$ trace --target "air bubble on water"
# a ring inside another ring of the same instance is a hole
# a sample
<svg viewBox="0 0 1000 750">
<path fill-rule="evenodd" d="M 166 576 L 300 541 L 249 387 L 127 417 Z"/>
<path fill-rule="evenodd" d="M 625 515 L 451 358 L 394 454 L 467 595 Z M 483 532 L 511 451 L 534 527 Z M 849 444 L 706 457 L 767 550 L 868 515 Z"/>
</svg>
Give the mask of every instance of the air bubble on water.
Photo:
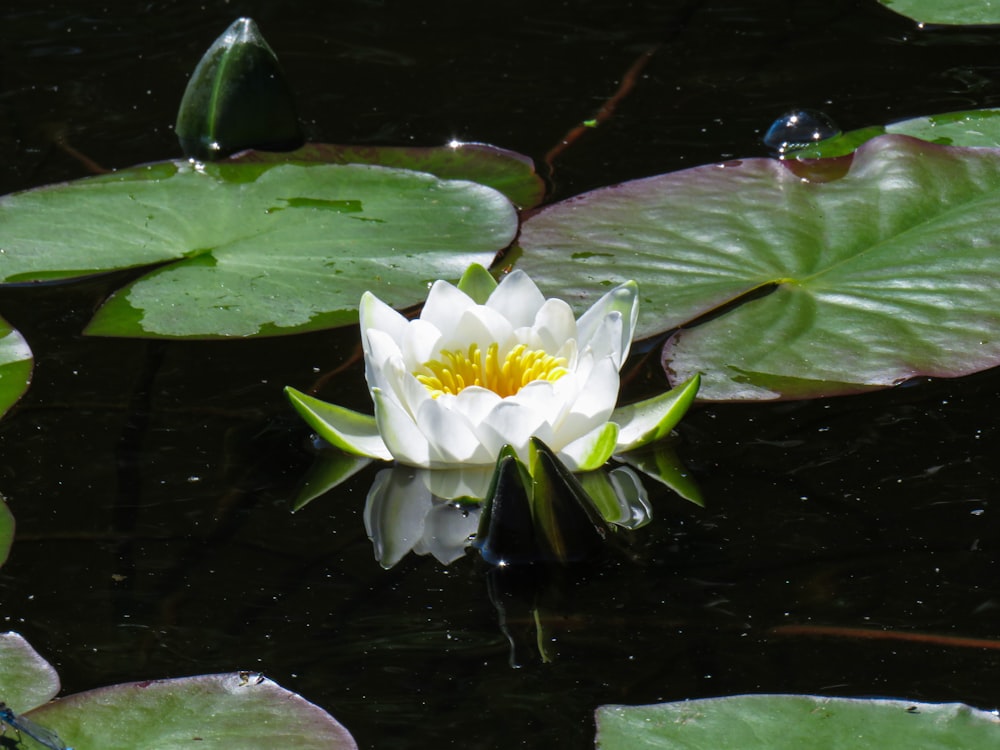
<svg viewBox="0 0 1000 750">
<path fill-rule="evenodd" d="M 770 126 L 763 138 L 764 144 L 776 155 L 780 157 L 794 151 L 838 135 L 843 131 L 825 114 L 816 110 L 799 109 L 785 113 Z"/>
</svg>

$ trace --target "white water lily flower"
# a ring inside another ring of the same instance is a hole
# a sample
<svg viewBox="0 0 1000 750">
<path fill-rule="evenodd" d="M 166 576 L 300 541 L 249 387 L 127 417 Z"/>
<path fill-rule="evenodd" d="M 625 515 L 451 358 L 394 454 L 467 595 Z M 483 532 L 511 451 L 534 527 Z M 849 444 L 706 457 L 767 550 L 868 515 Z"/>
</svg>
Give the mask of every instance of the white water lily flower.
<svg viewBox="0 0 1000 750">
<path fill-rule="evenodd" d="M 429 468 L 495 464 L 501 448 L 509 443 L 520 456 L 527 456 L 529 439 L 534 435 L 546 443 L 571 470 L 601 466 L 617 445 L 617 426 L 609 421 L 618 397 L 620 368 L 628 352 L 637 315 L 637 288 L 633 281 L 609 291 L 577 322 L 567 302 L 557 299 L 546 300 L 525 272 L 515 271 L 505 277 L 482 305 L 445 281 L 434 282 L 419 319 L 410 321 L 368 292 L 363 296 L 360 309 L 366 375 L 375 405 L 375 419 L 388 452 L 400 463 Z"/>
<path fill-rule="evenodd" d="M 367 379 L 375 408 L 375 419 L 317 400 L 290 388 L 286 390 L 298 412 L 329 442 L 352 453 L 429 469 L 493 466 L 503 446 L 508 444 L 522 457 L 527 457 L 530 437 L 541 439 L 572 472 L 599 468 L 611 456 L 666 435 L 692 401 L 698 385 L 696 378 L 656 398 L 615 411 L 619 388 L 619 371 L 628 354 L 638 314 L 637 285 L 630 281 L 611 289 L 577 320 L 565 300 L 545 298 L 525 272 L 514 270 L 497 285 L 482 267 L 474 267 L 463 279 L 483 303 L 446 281 L 434 282 L 419 319 L 409 320 L 367 291 L 360 303 L 360 320 Z"/>
</svg>

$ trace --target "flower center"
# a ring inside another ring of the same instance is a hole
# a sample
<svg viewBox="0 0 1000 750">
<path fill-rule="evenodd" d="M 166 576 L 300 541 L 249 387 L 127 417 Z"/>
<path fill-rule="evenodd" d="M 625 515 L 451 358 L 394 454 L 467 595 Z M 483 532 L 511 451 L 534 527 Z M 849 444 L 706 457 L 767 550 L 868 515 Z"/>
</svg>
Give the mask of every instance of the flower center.
<svg viewBox="0 0 1000 750">
<path fill-rule="evenodd" d="M 447 393 L 455 395 L 470 386 L 480 386 L 495 392 L 502 398 L 516 394 L 524 385 L 537 380 L 555 381 L 567 373 L 567 359 L 547 354 L 544 350 L 529 349 L 523 344 L 516 345 L 500 363 L 498 355 L 498 343 L 493 343 L 489 347 L 484 357 L 478 345 L 473 343 L 467 351 L 442 351 L 439 359 L 425 362 L 415 376 L 435 398 Z"/>
</svg>

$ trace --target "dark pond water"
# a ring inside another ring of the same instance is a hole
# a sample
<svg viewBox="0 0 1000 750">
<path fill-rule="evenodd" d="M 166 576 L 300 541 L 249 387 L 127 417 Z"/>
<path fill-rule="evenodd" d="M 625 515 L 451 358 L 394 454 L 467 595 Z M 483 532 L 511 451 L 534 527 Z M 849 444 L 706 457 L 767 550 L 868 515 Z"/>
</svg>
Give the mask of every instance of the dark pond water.
<svg viewBox="0 0 1000 750">
<path fill-rule="evenodd" d="M 284 402 L 281 386 L 308 387 L 354 354 L 358 333 L 348 330 L 266 341 L 159 343 L 89 339 L 78 335 L 93 309 L 120 277 L 51 288 L 0 292 L 0 312 L 27 336 L 38 358 L 35 382 L 20 406 L 0 423 L 0 486 L 19 522 L 12 557 L 0 571 L 0 627 L 19 631 L 59 667 L 67 693 L 123 681 L 245 669 L 259 670 L 324 707 L 346 724 L 364 748 L 585 748 L 593 745 L 592 711 L 603 703 L 642 703 L 749 692 L 796 692 L 1000 705 L 1000 651 L 948 642 L 948 637 L 994 638 L 1000 629 L 997 430 L 999 373 L 988 372 L 957 381 L 917 382 L 892 391 L 820 402 L 699 407 L 681 426 L 678 450 L 707 497 L 705 510 L 650 486 L 656 520 L 633 535 L 628 556 L 536 583 L 535 594 L 547 663 L 540 658 L 529 595 L 507 597 L 504 630 L 482 566 L 470 556 L 447 566 L 412 554 L 388 572 L 377 564 L 361 518 L 371 470 L 293 516 L 289 507 L 311 458 L 307 431 Z M 238 15 L 252 15 L 284 62 L 312 141 L 436 145 L 453 138 L 491 142 L 542 159 L 572 126 L 594 114 L 640 55 L 656 51 L 611 120 L 566 151 L 555 164 L 556 195 L 722 159 L 763 154 L 760 138 L 773 119 L 793 106 L 823 110 L 846 129 L 926 113 L 999 104 L 1000 30 L 921 30 L 870 1 L 705 0 L 700 2 L 413 3 L 372 0 L 114 4 L 10 2 L 0 13 L 0 193 L 88 174 L 69 147 L 110 168 L 179 155 L 171 127 L 186 78 L 206 46 Z M 365 408 L 362 371 L 355 366 L 325 387 L 324 396 Z M 925 632 L 937 641 L 874 640 L 857 631 Z M 855 629 L 825 637 L 790 626 Z"/>
</svg>

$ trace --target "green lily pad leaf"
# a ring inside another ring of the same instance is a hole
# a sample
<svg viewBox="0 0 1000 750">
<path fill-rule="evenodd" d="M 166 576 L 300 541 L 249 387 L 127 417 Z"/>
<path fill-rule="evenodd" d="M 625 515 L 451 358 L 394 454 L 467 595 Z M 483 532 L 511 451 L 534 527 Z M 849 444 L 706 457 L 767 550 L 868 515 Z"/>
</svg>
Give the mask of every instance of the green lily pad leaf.
<svg viewBox="0 0 1000 750">
<path fill-rule="evenodd" d="M 15 632 L 0 633 L 0 684 L 2 691 L 0 699 L 17 714 L 28 711 L 49 701 L 59 692 L 60 684 L 58 675 L 53 667 L 19 634 Z"/>
<path fill-rule="evenodd" d="M 0 567 L 4 564 L 8 558 L 13 540 L 15 528 L 15 520 L 13 515 L 1 495 L 0 498 Z"/>
<path fill-rule="evenodd" d="M 742 695 L 644 706 L 602 706 L 596 711 L 598 749 L 603 750 L 633 750 L 640 748 L 663 750 L 718 750 L 725 747 L 735 750 L 839 750 L 845 748 L 879 748 L 883 750 L 943 750 L 947 748 L 988 748 L 1000 744 L 1000 721 L 995 712 L 988 713 L 958 703 L 934 704 L 895 700 L 834 698 L 800 695 Z"/>
<path fill-rule="evenodd" d="M 262 151 L 247 151 L 233 156 L 232 161 L 244 163 L 263 163 L 292 162 L 343 164 L 368 164 L 409 169 L 431 173 L 443 179 L 461 179 L 473 181 L 491 187 L 507 196 L 510 201 L 522 209 L 534 207 L 543 201 L 546 191 L 545 183 L 535 170 L 533 160 L 519 153 L 483 143 L 453 142 L 442 147 L 400 147 L 345 145 L 310 143 L 295 151 L 284 154 Z"/>
<path fill-rule="evenodd" d="M 196 747 L 202 750 L 229 750 L 233 748 L 269 750 L 278 747 L 293 747 L 299 750 L 356 750 L 357 745 L 344 727 L 322 709 L 256 673 L 237 673 L 131 683 L 102 688 L 72 695 L 30 713 L 33 721 L 57 732 L 64 742 L 76 748 L 100 748 L 104 750 L 133 750 L 137 748 L 181 748 Z"/>
<path fill-rule="evenodd" d="M 800 160 L 843 156 L 856 150 L 862 143 L 885 133 L 907 135 L 941 145 L 1000 148 L 1000 109 L 979 109 L 938 114 L 907 119 L 884 126 L 873 126 L 851 131 L 794 151 L 793 157 Z"/>
<path fill-rule="evenodd" d="M 33 369 L 33 358 L 30 348 L 21 334 L 0 318 L 0 415 L 6 413 L 20 398 L 26 391 L 30 383 Z"/>
<path fill-rule="evenodd" d="M 922 24 L 947 25 L 979 25 L 1000 24 L 1000 7 L 991 0 L 878 0 L 881 4 L 893 11 Z"/>
<path fill-rule="evenodd" d="M 1000 150 L 942 147 L 907 137 L 887 135 L 866 143 L 845 165 L 844 177 L 812 182 L 801 164 L 762 159 L 707 166 L 594 191 L 547 208 L 525 222 L 520 240 L 524 255 L 516 262 L 546 290 L 558 291 L 581 311 L 606 287 L 628 278 L 641 278 L 639 336 L 673 329 L 713 312 L 708 322 L 676 332 L 664 346 L 664 365 L 673 384 L 702 373 L 701 399 L 713 400 L 807 398 L 886 387 L 919 375 L 955 377 L 1000 364 L 1000 251 Z"/>
<path fill-rule="evenodd" d="M 168 263 L 113 294 L 86 331 L 97 335 L 202 338 L 285 334 L 356 323 L 358 299 L 366 289 L 396 307 L 407 307 L 424 300 L 429 283 L 438 278 L 458 279 L 471 263 L 489 264 L 497 250 L 508 245 L 517 228 L 516 211 L 507 199 L 490 188 L 470 182 L 442 180 L 426 173 L 366 165 L 193 163 L 173 162 L 134 168 L 109 175 L 7 196 L 0 201 L 0 282 L 44 281 L 88 275 L 115 269 Z"/>
</svg>

